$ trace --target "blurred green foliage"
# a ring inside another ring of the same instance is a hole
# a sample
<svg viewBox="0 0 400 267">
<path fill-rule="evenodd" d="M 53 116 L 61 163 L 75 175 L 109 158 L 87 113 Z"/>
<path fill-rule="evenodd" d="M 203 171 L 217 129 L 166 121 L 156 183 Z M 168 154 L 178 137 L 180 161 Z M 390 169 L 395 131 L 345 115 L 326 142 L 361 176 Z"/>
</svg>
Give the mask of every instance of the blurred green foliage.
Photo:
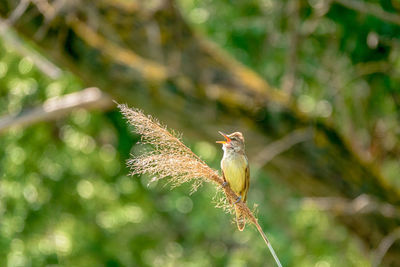
<svg viewBox="0 0 400 267">
<path fill-rule="evenodd" d="M 25 129 L 13 129 L 0 137 L 0 249 L 0 266 L 242 266 L 273 266 L 273 261 L 262 240 L 253 228 L 249 227 L 242 233 L 238 232 L 231 216 L 214 207 L 215 190 L 207 184 L 190 197 L 188 185 L 171 191 L 162 182 L 147 185 L 151 177 L 130 177 L 124 165 L 131 151 L 137 153 L 136 143 L 140 137 L 133 135 L 117 110 L 105 113 L 76 110 L 66 118 L 53 122 L 41 123 Z M 400 76 L 384 70 L 386 65 L 399 66 L 399 51 L 393 47 L 398 43 L 399 27 L 384 23 L 372 17 L 362 18 L 357 13 L 335 5 L 323 16 L 319 15 L 319 1 L 302 2 L 300 13 L 302 37 L 297 53 L 298 61 L 295 95 L 301 109 L 328 119 L 364 147 L 371 143 L 376 127 L 383 127 L 389 153 L 382 162 L 383 171 L 395 182 L 395 176 L 399 171 L 395 152 L 390 153 L 398 140 L 398 109 L 392 95 L 399 95 Z M 270 179 L 267 173 L 259 171 L 252 181 L 249 197 L 249 204 L 258 203 L 258 216 L 284 266 L 368 266 L 369 260 L 360 243 L 342 226 L 312 205 L 302 202 L 300 197 L 278 181 Z M 255 1 L 214 1 L 180 0 L 183 14 L 194 26 L 264 77 L 274 86 L 280 86 L 285 75 L 290 32 L 284 1 L 265 0 Z M 5 42 L 0 43 L 0 115 L 15 113 L 41 103 L 49 98 L 80 90 L 83 86 L 79 80 L 67 72 L 54 81 L 40 73 L 28 57 L 22 58 Z M 214 168 L 218 168 L 222 153 L 212 140 L 184 140 Z M 376 38 L 380 39 L 377 45 L 373 45 Z M 176 129 L 184 134 L 185 129 Z"/>
<path fill-rule="evenodd" d="M 272 85 L 280 89 L 284 88 L 289 69 L 294 68 L 295 72 L 293 95 L 301 111 L 328 121 L 352 142 L 353 148 L 361 153 L 367 161 L 375 161 L 392 184 L 400 186 L 398 177 L 399 169 L 398 159 L 400 155 L 400 70 L 400 26 L 383 21 L 371 15 L 348 9 L 334 2 L 316 0 L 298 1 L 298 22 L 294 18 L 295 1 L 253 0 L 227 0 L 221 1 L 179 0 L 183 15 L 193 26 L 261 75 Z M 389 12 L 399 13 L 400 7 L 395 1 L 372 1 Z M 297 45 L 293 45 L 293 36 L 297 37 Z M 293 48 L 295 53 L 290 55 Z"/>
<path fill-rule="evenodd" d="M 129 155 L 131 145 L 138 141 L 138 136 L 131 135 L 128 127 L 117 110 L 103 114 L 78 109 L 66 118 L 55 122 L 43 123 L 24 129 L 13 129 L 0 138 L 0 167 L 1 171 L 0 184 L 1 191 L 0 214 L 0 266 L 7 266 L 162 266 L 258 266 L 273 262 L 261 239 L 254 229 L 238 232 L 230 217 L 214 207 L 215 190 L 208 184 L 190 197 L 188 185 L 171 191 L 161 183 L 148 185 L 150 177 L 129 177 L 124 163 Z M 341 265 L 363 266 L 365 259 L 345 229 L 335 224 L 329 216 L 318 211 L 311 206 L 305 206 L 283 186 L 270 180 L 266 174 L 262 173 L 254 179 L 250 194 L 250 203 L 260 203 L 259 212 L 260 219 L 285 265 L 308 266 L 315 264 L 319 266 Z M 75 91 L 83 87 L 77 79 L 65 72 L 59 80 L 51 80 L 39 72 L 28 58 L 21 58 L 6 44 L 2 43 L 0 60 L 3 71 L 1 81 L 1 114 L 12 113 L 41 103 L 49 98 Z M 217 168 L 222 152 L 209 140 L 189 142 L 196 153 Z"/>
</svg>

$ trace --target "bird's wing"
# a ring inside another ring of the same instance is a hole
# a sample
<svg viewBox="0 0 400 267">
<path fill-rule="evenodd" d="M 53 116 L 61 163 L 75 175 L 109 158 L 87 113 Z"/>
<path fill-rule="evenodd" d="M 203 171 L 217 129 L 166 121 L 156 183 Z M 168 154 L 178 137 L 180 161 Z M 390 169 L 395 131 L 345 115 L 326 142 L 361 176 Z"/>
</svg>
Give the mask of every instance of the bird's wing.
<svg viewBox="0 0 400 267">
<path fill-rule="evenodd" d="M 248 164 L 245 170 L 245 187 L 243 191 L 243 202 L 246 202 L 247 198 L 247 194 L 249 189 L 250 183 L 250 171 L 249 166 Z"/>
</svg>

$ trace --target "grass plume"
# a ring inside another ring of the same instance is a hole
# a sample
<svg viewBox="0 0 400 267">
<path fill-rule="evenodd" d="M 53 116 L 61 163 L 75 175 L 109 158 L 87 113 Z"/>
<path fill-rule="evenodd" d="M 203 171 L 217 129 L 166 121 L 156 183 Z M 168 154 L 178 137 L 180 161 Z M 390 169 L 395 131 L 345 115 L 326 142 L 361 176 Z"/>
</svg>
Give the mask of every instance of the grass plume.
<svg viewBox="0 0 400 267">
<path fill-rule="evenodd" d="M 144 114 L 140 110 L 127 107 L 126 105 L 118 104 L 119 109 L 131 125 L 135 127 L 135 132 L 141 135 L 141 143 L 150 145 L 152 149 L 132 158 L 127 162 L 132 174 L 148 174 L 154 177 L 151 181 L 165 179 L 174 186 L 189 182 L 193 182 L 192 187 L 192 193 L 204 182 L 212 182 L 216 185 L 218 190 L 223 190 L 225 196 L 229 201 L 229 203 L 234 203 L 238 196 L 233 192 L 229 186 L 221 187 L 224 181 L 217 171 L 212 169 L 183 143 L 179 134 L 164 127 L 154 118 Z M 254 224 L 271 252 L 277 265 L 281 267 L 281 264 L 268 239 L 258 222 L 252 211 L 247 207 L 246 203 L 240 202 L 236 204 L 246 218 L 248 222 Z M 217 206 L 224 206 L 223 204 Z"/>
</svg>

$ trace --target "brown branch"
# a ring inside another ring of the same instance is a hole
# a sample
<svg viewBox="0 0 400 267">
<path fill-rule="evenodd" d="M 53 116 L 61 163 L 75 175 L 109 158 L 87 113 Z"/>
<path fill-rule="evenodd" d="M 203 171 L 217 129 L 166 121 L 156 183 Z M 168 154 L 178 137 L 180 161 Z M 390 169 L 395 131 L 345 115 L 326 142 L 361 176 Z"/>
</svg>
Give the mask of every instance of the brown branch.
<svg viewBox="0 0 400 267">
<path fill-rule="evenodd" d="M 44 15 L 46 21 L 48 21 L 55 17 L 56 11 L 52 4 L 51 4 L 46 0 L 32 0 L 32 1 L 41 13 L 42 14 Z"/>
<path fill-rule="evenodd" d="M 145 79 L 160 82 L 165 80 L 169 76 L 168 69 L 162 65 L 154 61 L 142 57 L 135 53 L 130 49 L 126 49 L 110 41 L 99 34 L 92 29 L 85 23 L 74 17 L 70 19 L 70 25 L 77 35 L 88 44 L 102 52 L 108 57 L 119 63 L 130 67 L 143 75 Z"/>
<path fill-rule="evenodd" d="M 361 13 L 368 14 L 376 17 L 384 21 L 386 21 L 395 24 L 400 25 L 400 16 L 394 13 L 388 12 L 383 9 L 380 5 L 369 3 L 353 0 L 333 0 L 337 3 L 343 6 Z"/>
<path fill-rule="evenodd" d="M 77 108 L 94 109 L 103 109 L 111 107 L 112 103 L 111 99 L 105 94 L 101 92 L 98 88 L 92 87 L 93 88 L 88 88 L 81 91 L 62 96 L 49 99 L 44 102 L 41 106 L 28 110 L 22 112 L 22 113 L 14 115 L 7 115 L 3 117 L 0 117 L 0 133 L 4 132 L 12 127 L 25 127 L 38 122 L 52 120 L 69 114 L 72 110 Z"/>
<path fill-rule="evenodd" d="M 140 11 L 141 5 L 142 2 L 136 1 L 115 0 L 111 1 L 105 0 L 101 0 L 97 2 L 105 5 L 109 5 L 111 7 L 115 8 L 120 12 L 128 13 L 132 13 Z"/>
</svg>

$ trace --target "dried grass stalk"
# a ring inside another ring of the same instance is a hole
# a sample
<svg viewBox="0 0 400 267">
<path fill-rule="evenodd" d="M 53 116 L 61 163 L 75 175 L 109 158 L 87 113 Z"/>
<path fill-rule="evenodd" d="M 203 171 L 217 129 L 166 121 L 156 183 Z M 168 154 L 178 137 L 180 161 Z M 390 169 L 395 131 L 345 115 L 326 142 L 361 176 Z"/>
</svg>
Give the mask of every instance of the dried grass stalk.
<svg viewBox="0 0 400 267">
<path fill-rule="evenodd" d="M 230 203 L 234 203 L 238 197 L 229 186 L 222 187 L 223 181 L 222 177 L 216 171 L 211 168 L 185 145 L 183 143 L 179 134 L 164 127 L 153 117 L 144 115 L 139 109 L 131 109 L 125 105 L 118 104 L 119 109 L 131 125 L 135 127 L 135 132 L 141 135 L 141 143 L 149 145 L 154 149 L 144 152 L 139 156 L 135 156 L 127 162 L 132 174 L 149 174 L 155 177 L 151 181 L 163 179 L 167 179 L 173 186 L 177 186 L 187 182 L 193 182 L 192 187 L 192 192 L 196 191 L 203 181 L 216 183 L 218 191 L 222 189 L 226 197 Z M 254 224 L 267 245 L 278 266 L 281 266 L 280 262 L 269 241 L 258 222 L 252 211 L 242 202 L 235 204 L 242 212 L 248 222 Z M 226 208 L 226 200 L 216 206 Z"/>
</svg>

